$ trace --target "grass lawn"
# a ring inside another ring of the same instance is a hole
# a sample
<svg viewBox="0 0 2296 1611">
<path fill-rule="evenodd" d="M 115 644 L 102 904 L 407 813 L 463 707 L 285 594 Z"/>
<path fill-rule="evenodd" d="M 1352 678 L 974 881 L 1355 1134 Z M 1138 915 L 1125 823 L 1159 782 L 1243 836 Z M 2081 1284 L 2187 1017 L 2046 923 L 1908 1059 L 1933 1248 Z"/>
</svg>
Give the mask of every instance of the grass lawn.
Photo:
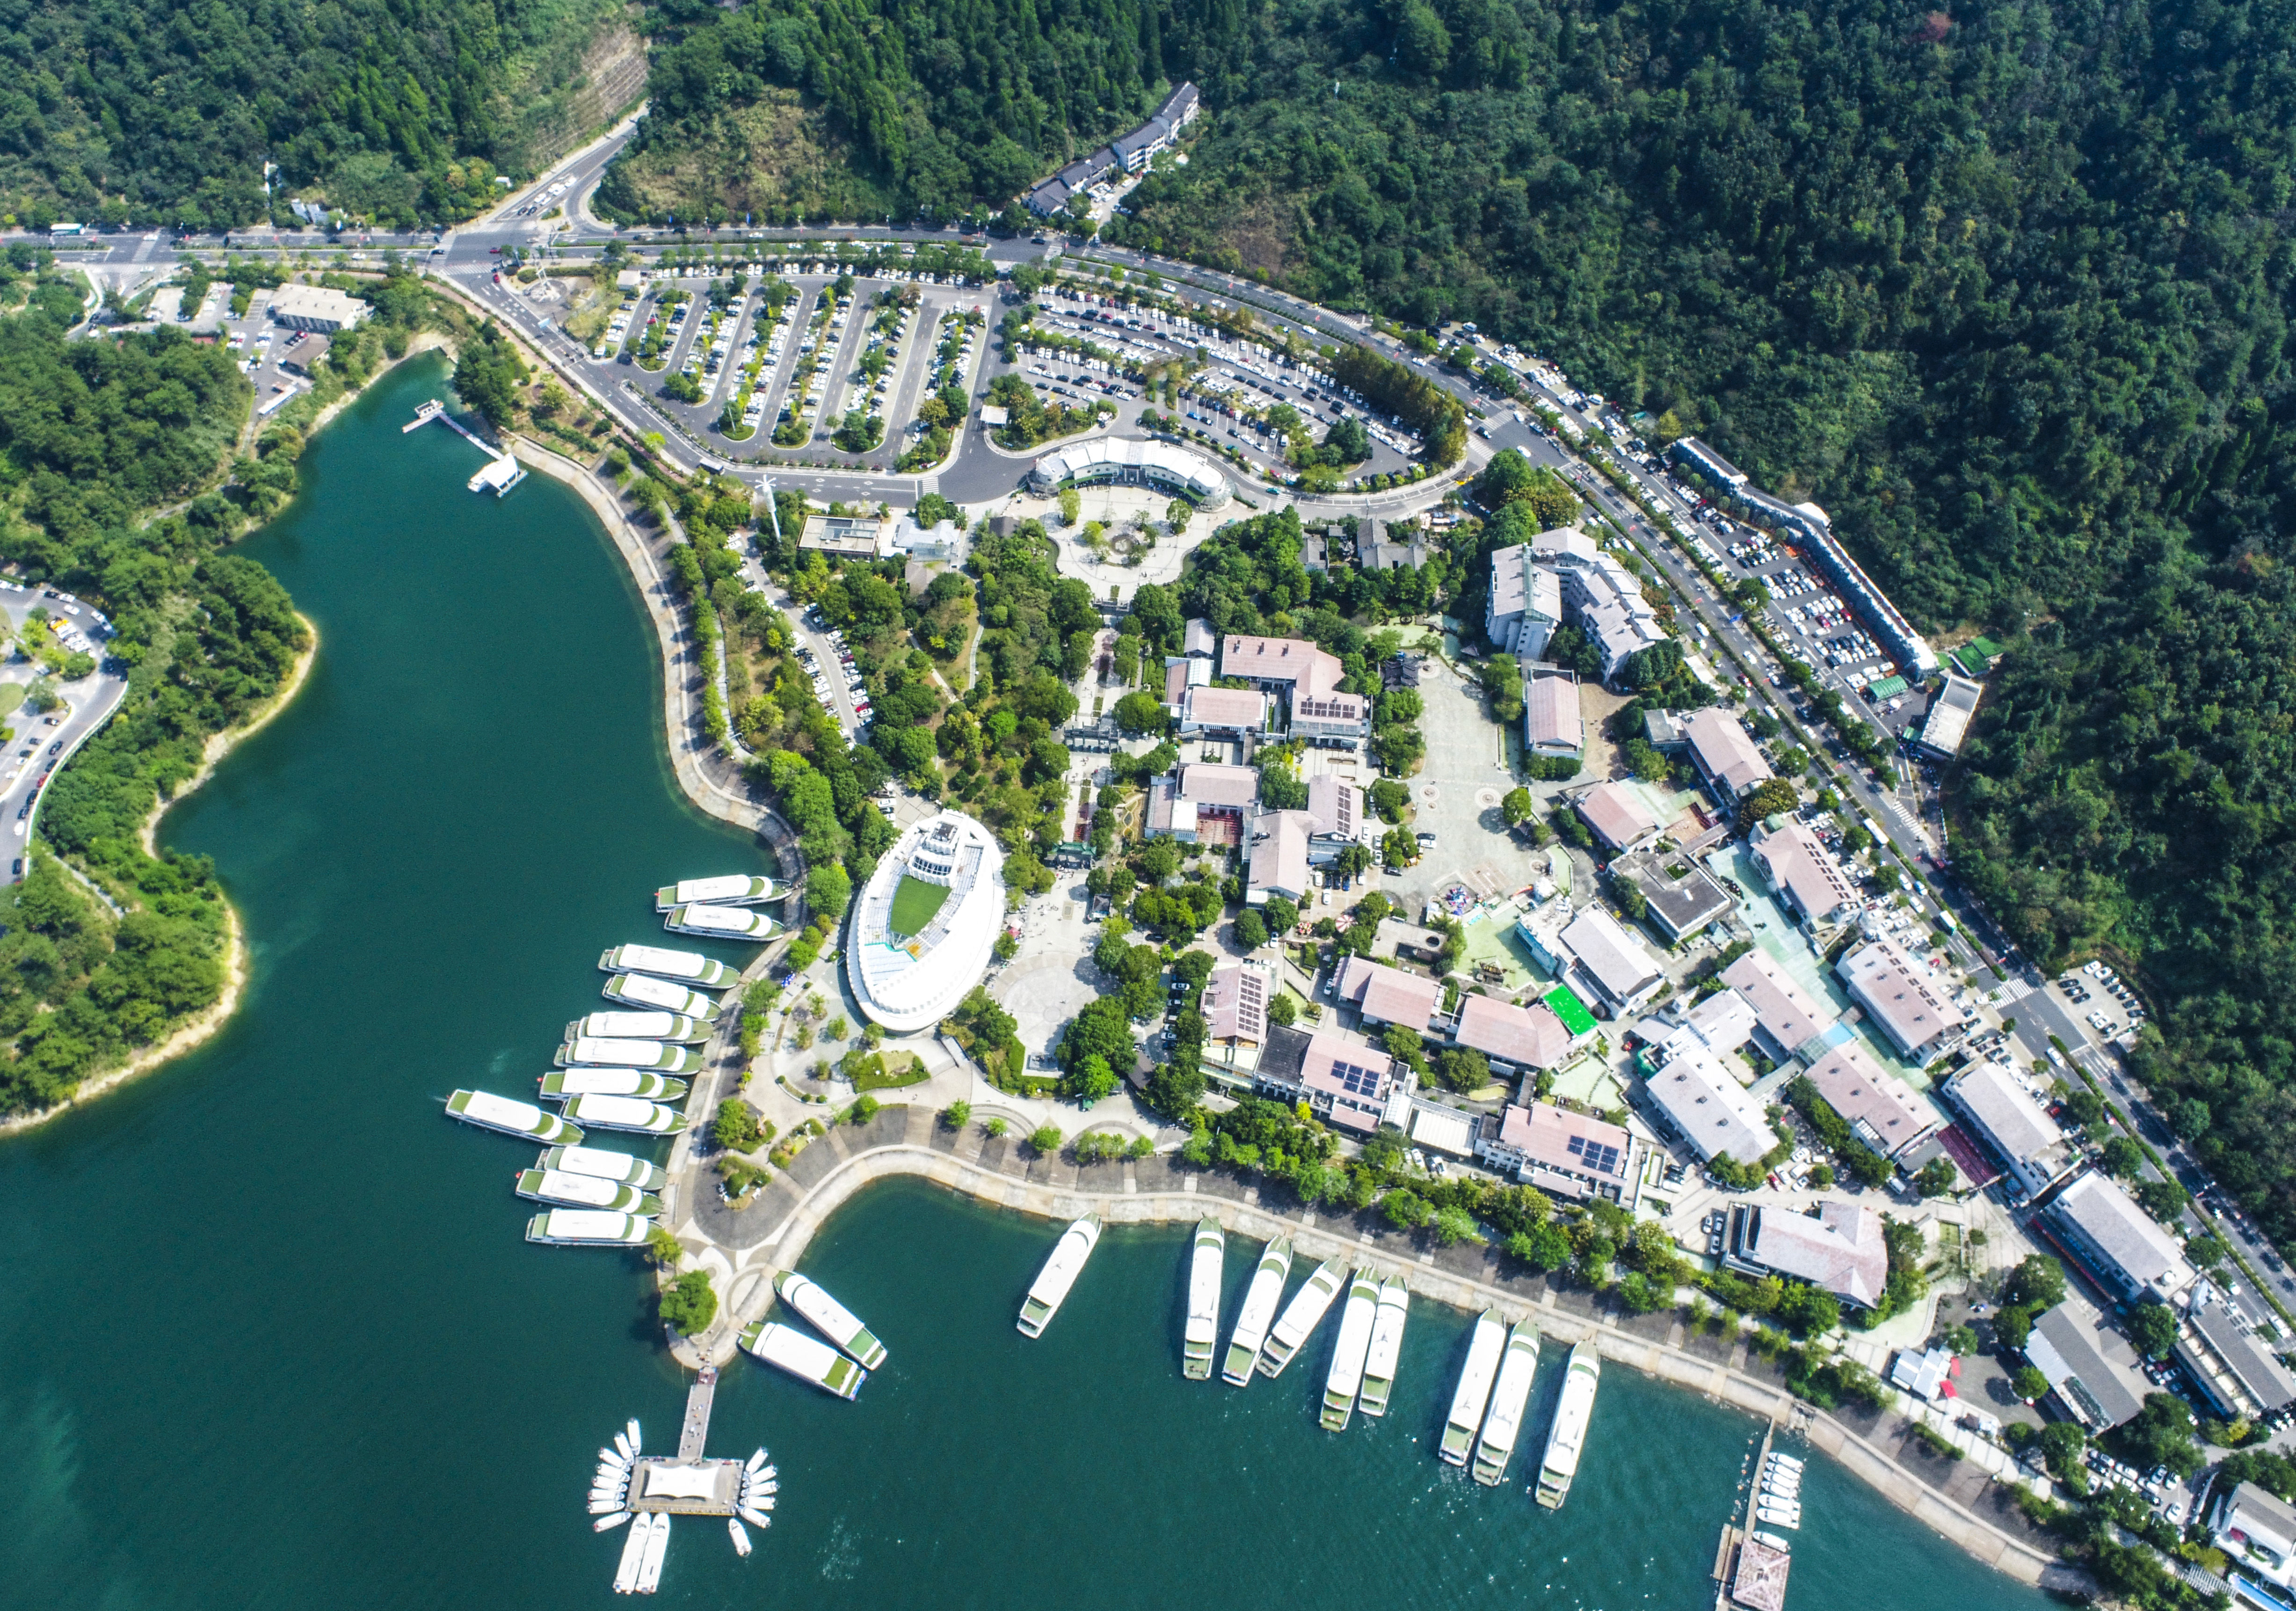
<svg viewBox="0 0 2296 1611">
<path fill-rule="evenodd" d="M 873 1091 L 901 1088 L 923 1083 L 930 1077 L 915 1054 L 903 1051 L 881 1054 L 885 1071 L 882 1074 L 863 1074 L 856 1076 L 852 1082 L 857 1095 Z"/>
<path fill-rule="evenodd" d="M 952 891 L 947 887 L 926 882 L 904 873 L 897 886 L 891 904 L 888 925 L 892 935 L 906 937 L 919 935 L 943 905 Z"/>
<path fill-rule="evenodd" d="M 0 716 L 13 711 L 22 705 L 27 692 L 27 685 L 20 683 L 7 682 L 0 683 Z"/>
</svg>

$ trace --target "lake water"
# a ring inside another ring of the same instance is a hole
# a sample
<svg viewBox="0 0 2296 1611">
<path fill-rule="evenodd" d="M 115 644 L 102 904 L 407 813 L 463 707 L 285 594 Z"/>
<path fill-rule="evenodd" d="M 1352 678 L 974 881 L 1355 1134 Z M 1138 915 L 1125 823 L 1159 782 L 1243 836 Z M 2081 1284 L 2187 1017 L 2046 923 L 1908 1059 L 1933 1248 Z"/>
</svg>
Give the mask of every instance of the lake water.
<svg viewBox="0 0 2296 1611">
<path fill-rule="evenodd" d="M 0 1481 L 12 1498 L 0 1538 L 0 1607 L 213 1610 L 607 1605 L 622 1534 L 593 1535 L 582 1507 L 595 1447 L 636 1414 L 655 1447 L 673 1442 L 685 1383 L 659 1345 L 644 1272 L 622 1254 L 528 1247 L 511 1178 L 536 1149 L 446 1121 L 439 1104 L 458 1084 L 528 1094 L 569 1018 L 597 1007 L 601 949 L 659 936 L 649 892 L 671 876 L 767 868 L 750 837 L 701 815 L 677 792 L 662 744 L 658 652 L 623 565 L 576 497 L 537 477 L 499 503 L 464 492 L 477 454 L 443 429 L 399 434 L 417 401 L 445 393 L 444 365 L 425 359 L 380 382 L 305 457 L 305 493 L 245 550 L 276 571 L 324 635 L 302 697 L 163 825 L 166 844 L 213 855 L 248 924 L 254 981 L 237 1019 L 200 1052 L 0 1149 L 0 1206 L 10 1254 L 0 1289 Z M 822 1231 L 804 1263 L 884 1337 L 892 1357 L 849 1405 L 739 1361 L 718 1393 L 712 1453 L 773 1449 L 783 1504 L 747 1563 L 713 1520 L 679 1525 L 659 1598 L 696 1607 L 1305 1606 L 1333 1599 L 1702 1608 L 1715 1537 L 1759 1428 L 1747 1419 L 1614 1367 L 1604 1378 L 1587 1461 L 1564 1512 L 1540 1513 L 1521 1489 L 1478 1490 L 1431 1456 L 1468 1316 L 1415 1304 L 1392 1413 L 1334 1438 L 1314 1427 L 1322 1338 L 1283 1378 L 1240 1391 L 1180 1379 L 1176 1346 L 1185 1230 L 1113 1230 L 1046 1339 L 1025 1344 L 1011 1319 L 1057 1227 L 899 1183 L 853 1201 Z M 1800 1611 L 2028 1611 L 2041 1598 L 1971 1561 L 1821 1462 L 1811 1470 L 1790 1604 Z M 1229 1252 L 1231 1316 L 1250 1263 L 1241 1242 Z"/>
</svg>

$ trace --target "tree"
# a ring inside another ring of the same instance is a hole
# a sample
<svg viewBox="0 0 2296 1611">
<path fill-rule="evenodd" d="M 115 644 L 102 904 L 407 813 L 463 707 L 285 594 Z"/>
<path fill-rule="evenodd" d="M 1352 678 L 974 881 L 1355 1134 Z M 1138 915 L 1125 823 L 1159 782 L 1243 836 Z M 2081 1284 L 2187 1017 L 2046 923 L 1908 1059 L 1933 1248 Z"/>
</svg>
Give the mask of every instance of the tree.
<svg viewBox="0 0 2296 1611">
<path fill-rule="evenodd" d="M 1943 1195 L 1954 1190 L 1959 1179 L 1956 1168 L 1948 1158 L 1941 1156 L 1927 1163 L 1914 1177 L 1914 1184 L 1922 1198 L 1930 1198 Z"/>
<path fill-rule="evenodd" d="M 1392 779 L 1382 778 L 1374 781 L 1369 791 L 1370 803 L 1374 813 L 1383 821 L 1391 824 L 1400 823 L 1409 803 L 1409 791 L 1406 786 Z"/>
<path fill-rule="evenodd" d="M 1085 1056 L 1070 1071 L 1063 1083 L 1063 1093 L 1083 1103 L 1095 1102 L 1113 1093 L 1120 1083 L 1109 1059 L 1096 1054 Z"/>
<path fill-rule="evenodd" d="M 972 1111 L 971 1102 L 960 1100 L 953 1102 L 941 1111 L 940 1118 L 947 1127 L 954 1131 L 962 1131 L 970 1121 Z"/>
<path fill-rule="evenodd" d="M 1500 808 L 1504 820 L 1510 828 L 1518 826 L 1533 816 L 1536 809 L 1534 798 L 1526 788 L 1518 786 L 1506 793 L 1502 798 Z"/>
<path fill-rule="evenodd" d="M 1063 1135 L 1058 1128 L 1046 1123 L 1031 1131 L 1028 1138 L 1030 1148 L 1040 1157 L 1051 1157 L 1057 1153 L 1062 1144 Z"/>
<path fill-rule="evenodd" d="M 1267 1005 L 1267 1016 L 1269 1023 L 1281 1026 L 1290 1026 L 1296 1022 L 1298 1010 L 1294 999 L 1288 992 L 1279 992 Z"/>
<path fill-rule="evenodd" d="M 1525 1231 L 1517 1231 L 1508 1237 L 1505 1247 L 1510 1255 L 1531 1268 L 1543 1272 L 1551 1272 L 1567 1265 L 1572 1258 L 1572 1249 L 1567 1234 L 1550 1219 Z"/>
<path fill-rule="evenodd" d="M 1144 691 L 1135 691 L 1118 699 L 1113 710 L 1114 719 L 1124 732 L 1133 734 L 1161 734 L 1168 730 L 1169 719 L 1163 703 L 1155 695 Z"/>
<path fill-rule="evenodd" d="M 736 1152 L 751 1151 L 767 1138 L 764 1126 L 758 1110 L 744 1100 L 737 1097 L 728 1100 L 720 1106 L 712 1124 L 712 1137 L 719 1146 Z"/>
<path fill-rule="evenodd" d="M 1481 1089 L 1490 1083 L 1491 1076 L 1487 1058 L 1481 1051 L 1472 1049 L 1450 1048 L 1439 1052 L 1436 1062 L 1439 1075 L 1447 1089 L 1464 1093 Z"/>
<path fill-rule="evenodd" d="M 2163 1465 L 2180 1478 L 2188 1476 L 2200 1467 L 2204 1455 L 2196 1436 L 2197 1424 L 2190 1408 L 2181 1400 L 2165 1392 L 2146 1394 L 2140 1412 L 2112 1435 L 2129 1461 L 2142 1470 Z"/>
<path fill-rule="evenodd" d="M 2139 1352 L 2151 1360 L 2164 1360 L 2173 1352 L 2177 1341 L 2178 1327 L 2174 1313 L 2163 1304 L 2147 1302 L 2137 1304 L 2125 1317 L 2123 1328 Z"/>
<path fill-rule="evenodd" d="M 2142 1172 L 2145 1162 L 2143 1150 L 2135 1141 L 2124 1134 L 2115 1133 L 2105 1141 L 2101 1152 L 2101 1162 L 2108 1173 L 2123 1180 L 2133 1179 Z"/>
<path fill-rule="evenodd" d="M 1783 779 L 1770 778 L 1759 784 L 1740 800 L 1738 820 L 1742 828 L 1770 816 L 1793 811 L 1799 804 L 1799 798 L 1792 784 Z"/>
<path fill-rule="evenodd" d="M 1464 1241 L 1481 1239 L 1473 1218 L 1465 1209 L 1454 1206 L 1439 1208 L 1432 1216 L 1431 1224 L 1438 1239 L 1445 1246 L 1453 1246 Z"/>
<path fill-rule="evenodd" d="M 2053 1477 L 2085 1491 L 2086 1485 L 2083 1459 L 2088 1440 L 2082 1427 L 2071 1421 L 2054 1421 L 2043 1427 L 2037 1440 L 2044 1456 L 2045 1465 Z"/>
<path fill-rule="evenodd" d="M 1268 936 L 1265 921 L 1259 912 L 1248 908 L 1237 915 L 1234 922 L 1234 934 L 1238 945 L 1247 950 L 1255 950 L 1266 944 Z"/>
<path fill-rule="evenodd" d="M 1820 1337 L 1838 1327 L 1841 1320 L 1840 1304 L 1833 1294 L 1815 1286 L 1798 1282 L 1789 1284 L 1778 1305 L 1779 1317 L 1807 1337 Z"/>
<path fill-rule="evenodd" d="M 684 1336 L 691 1337 L 705 1331 L 716 1316 L 718 1302 L 708 1269 L 698 1269 L 679 1274 L 668 1289 L 660 1294 L 659 1305 L 660 1317 L 664 1323 Z"/>
<path fill-rule="evenodd" d="M 1388 1193 L 1382 1204 L 1383 1213 L 1390 1223 L 1399 1229 L 1414 1229 L 1427 1223 L 1434 1213 L 1433 1207 L 1409 1189 L 1398 1189 Z"/>
<path fill-rule="evenodd" d="M 2038 1253 L 2027 1255 L 2013 1271 L 2005 1292 L 2010 1302 L 2037 1311 L 2046 1310 L 2063 1301 L 2066 1295 L 2066 1280 L 2062 1265 L 2054 1258 Z"/>
<path fill-rule="evenodd" d="M 2028 1402 L 2037 1402 L 2047 1394 L 2050 1385 L 2046 1376 L 2032 1365 L 2028 1364 L 2019 1368 L 2011 1378 L 2012 1391 L 2020 1398 Z"/>
<path fill-rule="evenodd" d="M 807 899 L 813 911 L 840 921 L 852 893 L 850 876 L 840 863 L 831 861 L 815 863 L 808 871 Z"/>
</svg>

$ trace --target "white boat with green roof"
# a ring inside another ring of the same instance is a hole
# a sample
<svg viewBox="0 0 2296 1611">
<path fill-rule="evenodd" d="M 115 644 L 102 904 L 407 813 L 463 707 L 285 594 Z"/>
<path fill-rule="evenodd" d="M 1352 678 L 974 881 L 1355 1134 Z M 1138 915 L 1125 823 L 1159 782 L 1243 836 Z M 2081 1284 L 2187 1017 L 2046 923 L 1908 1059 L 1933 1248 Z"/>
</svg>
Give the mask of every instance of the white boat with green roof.
<svg viewBox="0 0 2296 1611">
<path fill-rule="evenodd" d="M 1343 1432 L 1350 1420 L 1359 1389 L 1380 1300 L 1380 1290 L 1369 1270 L 1358 1270 L 1352 1278 L 1333 1352 L 1323 1400 L 1321 1423 L 1326 1430 Z"/>
<path fill-rule="evenodd" d="M 595 1177 L 545 1169 L 530 1169 L 519 1173 L 514 1189 L 519 1196 L 540 1202 L 647 1216 L 658 1215 L 663 1209 L 662 1198 L 653 1193 Z"/>
<path fill-rule="evenodd" d="M 1443 1462 L 1457 1466 L 1465 1466 L 1486 1411 L 1506 1340 L 1507 1328 L 1493 1310 L 1485 1310 L 1477 1320 L 1438 1451 Z"/>
<path fill-rule="evenodd" d="M 775 1289 L 785 1304 L 823 1333 L 831 1342 L 863 1367 L 873 1371 L 881 1367 L 887 1354 L 884 1345 L 857 1318 L 809 1278 L 791 1271 L 784 1271 L 775 1277 Z"/>
<path fill-rule="evenodd" d="M 665 928 L 673 932 L 711 937 L 766 942 L 781 933 L 784 926 L 762 912 L 749 908 L 693 904 L 676 906 L 665 916 Z"/>
<path fill-rule="evenodd" d="M 681 1015 L 706 1023 L 715 1020 L 720 1010 L 720 1002 L 704 992 L 676 982 L 644 974 L 625 972 L 614 975 L 601 990 L 607 1000 L 637 1010 L 664 1011 Z"/>
<path fill-rule="evenodd" d="M 706 1022 L 686 1016 L 665 1011 L 599 1011 L 568 1023 L 565 1032 L 567 1039 L 586 1038 L 648 1041 L 693 1044 L 707 1041 L 712 1027 Z"/>
<path fill-rule="evenodd" d="M 525 1239 L 531 1242 L 562 1245 L 602 1245 L 631 1246 L 644 1244 L 653 1227 L 653 1221 L 626 1213 L 562 1207 L 535 1214 L 529 1223 Z"/>
<path fill-rule="evenodd" d="M 841 1398 L 853 1400 L 868 1372 L 824 1343 L 792 1328 L 771 1321 L 758 1321 L 741 1333 L 740 1345 L 758 1359 Z"/>
<path fill-rule="evenodd" d="M 1344 1267 L 1335 1261 L 1325 1260 L 1312 1272 L 1306 1284 L 1292 1297 L 1268 1336 L 1259 1363 L 1259 1371 L 1272 1378 L 1279 1376 L 1324 1315 L 1346 1280 Z"/>
<path fill-rule="evenodd" d="M 644 1070 L 627 1068 L 579 1067 L 553 1072 L 540 1077 L 540 1092 L 546 1100 L 562 1100 L 582 1095 L 627 1096 L 673 1101 L 685 1095 L 689 1088 L 686 1082 Z"/>
<path fill-rule="evenodd" d="M 1095 1247 L 1103 1227 L 1098 1214 L 1088 1214 L 1072 1223 L 1059 1239 L 1026 1296 L 1017 1321 L 1017 1329 L 1026 1337 L 1038 1337 L 1063 1302 Z"/>
<path fill-rule="evenodd" d="M 572 1121 L 601 1129 L 658 1135 L 673 1135 L 685 1129 L 686 1116 L 669 1108 L 644 1100 L 614 1096 L 580 1096 L 568 1100 L 563 1111 Z"/>
<path fill-rule="evenodd" d="M 619 1150 L 582 1146 L 565 1146 L 547 1149 L 538 1157 L 537 1168 L 586 1175 L 652 1191 L 660 1191 L 668 1182 L 667 1173 L 659 1165 Z"/>
<path fill-rule="evenodd" d="M 1259 1353 L 1281 1301 L 1292 1259 L 1292 1243 L 1289 1238 L 1279 1238 L 1267 1244 L 1242 1304 L 1223 1365 L 1222 1379 L 1238 1386 L 1247 1385 L 1253 1374 Z"/>
<path fill-rule="evenodd" d="M 1582 1456 L 1600 1376 L 1601 1354 L 1591 1338 L 1574 1345 L 1535 1492 L 1536 1501 L 1545 1509 L 1559 1509 L 1564 1503 Z"/>
<path fill-rule="evenodd" d="M 1516 1323 L 1510 1333 L 1474 1457 L 1472 1470 L 1473 1480 L 1483 1485 L 1496 1485 L 1503 1480 L 1514 1447 L 1537 1372 L 1539 1340 L 1536 1326 L 1528 1321 Z"/>
<path fill-rule="evenodd" d="M 562 1043 L 553 1060 L 558 1066 L 630 1068 L 676 1075 L 691 1074 L 701 1067 L 701 1055 L 690 1048 L 652 1041 L 575 1036 Z"/>
<path fill-rule="evenodd" d="M 723 875 L 682 880 L 656 890 L 657 911 L 668 912 L 679 905 L 696 903 L 724 906 L 746 906 L 784 899 L 788 889 L 769 878 L 757 875 Z"/>
<path fill-rule="evenodd" d="M 473 1125 L 554 1144 L 578 1142 L 583 1139 L 582 1132 L 568 1119 L 534 1105 L 481 1092 L 457 1089 L 444 1104 L 449 1115 Z"/>
<path fill-rule="evenodd" d="M 1188 1305 L 1184 1329 L 1184 1376 L 1190 1380 L 1210 1379 L 1217 1341 L 1218 1315 L 1224 1269 L 1224 1231 L 1218 1220 L 1208 1215 L 1200 1220 L 1193 1239 Z"/>
<path fill-rule="evenodd" d="M 1358 1408 L 1366 1417 L 1383 1417 L 1388 1405 L 1399 1358 L 1407 1311 L 1408 1289 L 1405 1280 L 1397 1277 L 1382 1286 L 1365 1366 Z"/>
<path fill-rule="evenodd" d="M 739 970 L 701 953 L 673 950 L 644 944 L 625 944 L 603 952 L 598 967 L 608 973 L 637 973 L 680 983 L 700 989 L 714 989 L 738 981 Z"/>
</svg>

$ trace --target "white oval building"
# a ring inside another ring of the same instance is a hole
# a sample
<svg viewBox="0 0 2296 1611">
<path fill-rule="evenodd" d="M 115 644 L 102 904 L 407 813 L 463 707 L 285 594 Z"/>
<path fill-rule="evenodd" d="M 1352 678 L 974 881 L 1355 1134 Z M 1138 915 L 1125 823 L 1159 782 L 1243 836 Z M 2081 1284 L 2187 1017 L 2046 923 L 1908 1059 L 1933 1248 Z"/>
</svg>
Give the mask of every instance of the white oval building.
<svg viewBox="0 0 2296 1611">
<path fill-rule="evenodd" d="M 963 813 L 945 811 L 908 829 L 879 863 L 856 904 L 846 948 L 847 977 L 864 1014 L 890 1032 L 907 1033 L 929 1027 L 955 1010 L 984 973 L 1004 914 L 1004 852 L 986 828 Z"/>
<path fill-rule="evenodd" d="M 1103 437 L 1062 448 L 1039 457 L 1026 477 L 1030 492 L 1047 496 L 1063 485 L 1107 483 L 1151 486 L 1185 495 L 1204 511 L 1218 510 L 1229 501 L 1232 487 L 1226 476 L 1207 457 L 1171 443 Z"/>
</svg>

